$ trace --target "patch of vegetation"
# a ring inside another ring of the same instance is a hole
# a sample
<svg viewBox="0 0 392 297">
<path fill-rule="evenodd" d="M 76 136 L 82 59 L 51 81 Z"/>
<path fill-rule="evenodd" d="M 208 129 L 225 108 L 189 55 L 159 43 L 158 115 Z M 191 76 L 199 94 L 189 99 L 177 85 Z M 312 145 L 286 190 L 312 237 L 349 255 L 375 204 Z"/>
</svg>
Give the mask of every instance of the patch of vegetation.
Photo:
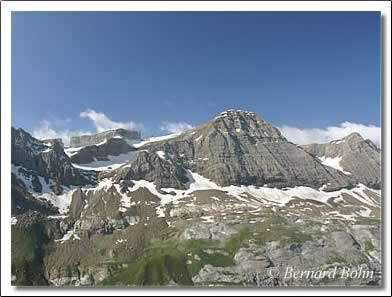
<svg viewBox="0 0 392 297">
<path fill-rule="evenodd" d="M 328 264 L 341 263 L 346 263 L 346 259 L 338 254 L 337 253 L 333 253 L 333 254 L 329 256 L 326 263 Z"/>
<path fill-rule="evenodd" d="M 244 228 L 244 229 L 237 233 L 231 236 L 225 243 L 225 250 L 227 250 L 228 251 L 230 255 L 234 256 L 237 251 L 245 244 L 248 244 L 246 243 L 251 237 L 252 239 L 252 233 L 251 233 L 249 228 Z"/>
<path fill-rule="evenodd" d="M 157 286 L 168 285 L 172 281 L 179 285 L 188 286 L 193 285 L 192 278 L 207 264 L 215 266 L 224 267 L 233 265 L 233 258 L 244 240 L 249 238 L 249 230 L 244 230 L 232 236 L 229 240 L 223 242 L 216 240 L 188 240 L 180 241 L 176 240 L 160 241 L 153 241 L 153 247 L 146 249 L 142 257 L 128 263 L 128 267 L 123 267 L 112 277 L 103 281 L 100 285 L 107 286 Z"/>
<path fill-rule="evenodd" d="M 361 217 L 357 217 L 356 220 L 355 224 L 358 225 L 381 225 L 381 219 L 379 218 Z"/>
<path fill-rule="evenodd" d="M 258 245 L 263 245 L 271 241 L 280 241 L 281 247 L 284 247 L 291 243 L 299 243 L 312 240 L 312 232 L 306 233 L 302 232 L 304 228 L 299 227 L 287 224 L 287 220 L 284 218 L 279 216 L 275 216 L 270 218 L 263 223 L 255 224 L 255 228 L 257 232 L 257 235 L 252 237 Z"/>
<path fill-rule="evenodd" d="M 48 236 L 48 231 L 43 223 L 38 222 L 26 227 L 18 226 L 12 226 L 11 240 L 12 244 L 12 254 L 11 269 L 12 275 L 16 275 L 16 279 L 13 285 L 22 286 L 33 286 L 48 285 L 44 275 L 44 268 L 43 259 L 48 250 L 48 245 L 50 240 Z"/>
<path fill-rule="evenodd" d="M 367 252 L 374 250 L 375 248 L 371 240 L 366 240 L 364 243 L 364 248 L 365 252 L 369 253 Z"/>
<path fill-rule="evenodd" d="M 187 269 L 186 262 L 186 258 L 183 253 L 179 253 L 175 250 L 164 248 L 153 248 L 146 251 L 145 255 L 138 260 L 134 262 L 129 263 L 128 267 L 121 268 L 119 272 L 109 279 L 104 280 L 100 285 L 109 286 L 122 286 L 126 285 L 137 286 L 160 286 L 169 284 L 171 280 L 182 285 L 193 285 L 192 281 Z"/>
<path fill-rule="evenodd" d="M 179 285 L 186 286 L 193 285 L 192 278 L 207 264 L 219 267 L 226 267 L 234 265 L 233 260 L 235 255 L 241 247 L 249 247 L 250 242 L 253 241 L 260 246 L 270 241 L 280 241 L 282 247 L 294 242 L 298 243 L 312 240 L 312 235 L 301 232 L 301 227 L 289 225 L 285 218 L 276 214 L 266 215 L 264 223 L 249 224 L 245 226 L 238 232 L 232 235 L 226 241 L 214 240 L 191 240 L 165 239 L 171 236 L 170 232 L 163 232 L 160 237 L 152 240 L 150 244 L 150 248 L 145 249 L 143 256 L 128 262 L 127 268 L 122 265 L 124 262 L 113 264 L 121 268 L 112 276 L 98 285 L 109 286 L 160 286 L 169 285 L 172 281 Z"/>
<path fill-rule="evenodd" d="M 358 259 L 354 261 L 353 262 L 354 265 L 358 265 L 367 264 L 369 263 L 369 260 L 367 256 L 365 255 L 367 254 L 362 253 Z"/>
</svg>

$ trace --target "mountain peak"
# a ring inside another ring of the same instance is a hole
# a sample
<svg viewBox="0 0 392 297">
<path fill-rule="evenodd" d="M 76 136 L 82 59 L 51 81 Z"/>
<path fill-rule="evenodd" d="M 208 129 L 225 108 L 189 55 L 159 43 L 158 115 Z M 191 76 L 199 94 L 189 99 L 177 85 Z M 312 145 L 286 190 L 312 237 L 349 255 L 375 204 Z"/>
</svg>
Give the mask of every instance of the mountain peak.
<svg viewBox="0 0 392 297">
<path fill-rule="evenodd" d="M 304 185 L 317 188 L 328 183 L 328 190 L 332 190 L 350 186 L 353 181 L 340 173 L 324 166 L 313 157 L 283 137 L 278 129 L 261 118 L 256 113 L 240 110 L 226 110 L 212 120 L 196 128 L 191 132 L 185 133 L 176 137 L 146 144 L 142 149 L 155 156 L 149 158 L 147 163 L 154 162 L 152 168 L 156 168 L 153 175 L 146 172 L 140 177 L 141 160 L 137 159 L 131 161 L 128 168 L 131 177 L 148 180 L 174 188 L 176 187 L 178 178 L 172 180 L 172 184 L 168 185 L 166 180 L 167 172 L 176 172 L 178 166 L 197 173 L 221 186 L 240 185 L 249 185 L 275 187 L 280 188 Z M 155 155 L 159 156 L 167 161 L 163 163 Z"/>
<path fill-rule="evenodd" d="M 329 144 L 336 145 L 340 145 L 346 143 L 351 143 L 355 142 L 355 143 L 364 141 L 365 139 L 357 132 L 353 132 L 348 135 L 344 137 L 334 140 L 330 141 Z M 322 143 L 318 145 L 323 145 L 323 143 Z M 325 144 L 327 144 L 326 142 Z"/>
<path fill-rule="evenodd" d="M 117 128 L 119 129 L 114 129 L 101 132 L 96 134 L 89 135 L 71 136 L 70 147 L 74 148 L 86 146 L 96 145 L 105 141 L 112 138 L 123 138 L 131 141 L 136 140 L 140 140 L 141 136 L 140 132 L 135 130 L 129 130 L 121 128 Z"/>
<path fill-rule="evenodd" d="M 224 135 L 241 136 L 245 136 L 256 139 L 268 139 L 273 140 L 281 139 L 286 140 L 281 134 L 278 129 L 274 127 L 263 119 L 253 112 L 242 110 L 230 109 L 221 113 L 212 120 L 211 122 L 207 123 L 206 127 L 211 128 L 218 133 Z"/>
<path fill-rule="evenodd" d="M 364 140 L 364 138 L 362 137 L 360 133 L 356 132 L 353 132 L 351 133 L 345 137 L 341 139 L 344 140 Z"/>
<path fill-rule="evenodd" d="M 365 140 L 358 132 L 353 132 L 345 137 L 328 143 L 318 144 L 313 144 L 301 146 L 307 152 L 323 160 L 327 159 L 332 160 L 338 160 L 339 169 L 340 167 L 342 172 L 349 172 L 351 177 L 353 177 L 359 182 L 367 186 L 378 189 L 381 185 L 380 170 L 380 156 L 379 149 L 369 140 Z"/>
<path fill-rule="evenodd" d="M 229 109 L 220 113 L 216 118 L 226 117 L 241 116 L 255 116 L 257 115 L 253 112 L 243 110 L 235 109 Z"/>
</svg>

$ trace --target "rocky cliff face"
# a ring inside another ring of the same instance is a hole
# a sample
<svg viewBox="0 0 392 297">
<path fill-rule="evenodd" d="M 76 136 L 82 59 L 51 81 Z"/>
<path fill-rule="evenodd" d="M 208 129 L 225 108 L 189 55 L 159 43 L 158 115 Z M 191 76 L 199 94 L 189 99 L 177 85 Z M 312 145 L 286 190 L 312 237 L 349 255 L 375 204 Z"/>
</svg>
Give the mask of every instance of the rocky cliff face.
<svg viewBox="0 0 392 297">
<path fill-rule="evenodd" d="M 355 134 L 328 144 L 298 146 L 286 140 L 279 131 L 254 113 L 230 109 L 209 122 L 182 134 L 150 139 L 134 144 L 121 137 L 110 137 L 102 143 L 64 150 L 58 143 L 39 141 L 22 130 L 12 130 L 12 228 L 12 265 L 13 285 L 83 286 L 104 285 L 127 286 L 215 285 L 246 286 L 379 286 L 381 282 L 381 199 L 380 152 L 372 143 Z M 282 277 L 285 267 L 328 271 L 337 266 L 341 274 L 342 267 L 371 271 L 375 274 L 369 279 L 286 279 Z M 89 167 L 77 165 L 99 163 L 94 172 L 78 169 Z M 111 164 L 116 156 L 123 161 L 115 166 Z M 270 268 L 279 273 L 271 276 Z"/>
<path fill-rule="evenodd" d="M 254 113 L 231 110 L 223 113 L 206 124 L 171 139 L 148 143 L 141 147 L 145 152 L 129 163 L 127 178 L 134 179 L 144 179 L 173 188 L 179 187 L 184 188 L 188 180 L 184 177 L 185 171 L 178 168 L 180 167 L 196 172 L 221 186 L 236 185 L 251 185 L 283 188 L 302 185 L 317 188 L 325 186 L 325 190 L 335 190 L 340 188 L 353 186 L 356 181 L 352 178 L 333 168 L 323 166 L 318 159 L 296 145 L 287 141 L 279 131 Z M 150 166 L 145 170 L 140 170 L 141 166 Z M 120 175 L 124 176 L 123 169 L 119 169 Z"/>
<path fill-rule="evenodd" d="M 106 140 L 116 137 L 131 141 L 136 140 L 140 140 L 141 136 L 139 131 L 132 131 L 124 129 L 114 129 L 116 130 L 111 130 L 92 135 L 87 135 L 77 136 L 71 137 L 70 146 L 75 148 L 76 147 L 89 146 L 98 144 Z"/>
<path fill-rule="evenodd" d="M 77 151 L 73 153 L 70 153 L 70 159 L 72 163 L 81 164 L 87 164 L 96 161 L 110 161 L 109 156 L 117 156 L 131 152 L 137 150 L 125 140 L 121 138 L 110 138 L 103 143 L 99 145 L 89 145 L 81 148 Z"/>
<path fill-rule="evenodd" d="M 49 143 L 45 143 L 36 139 L 22 129 L 16 129 L 12 128 L 11 139 L 11 159 L 15 174 L 22 176 L 31 181 L 34 191 L 38 192 L 42 192 L 43 184 L 43 179 L 46 184 L 52 183 L 51 187 L 54 192 L 58 194 L 62 193 L 63 186 L 81 186 L 95 183 L 96 178 L 92 172 L 88 172 L 73 167 L 69 158 L 64 152 L 63 147 L 57 142 Z"/>
<path fill-rule="evenodd" d="M 60 146 L 64 148 L 64 144 L 61 138 L 51 138 L 53 139 L 48 139 L 40 140 L 44 143 L 46 143 L 52 145 L 55 143 L 59 144 Z"/>
<path fill-rule="evenodd" d="M 313 155 L 323 160 L 330 159 L 336 160 L 341 168 L 345 172 L 354 178 L 359 182 L 372 188 L 380 189 L 382 184 L 381 177 L 381 156 L 380 151 L 370 140 L 366 140 L 358 133 L 352 133 L 346 137 L 324 144 L 314 144 L 301 146 L 303 149 Z"/>
<path fill-rule="evenodd" d="M 13 174 L 12 173 L 11 180 L 11 215 L 13 216 L 22 214 L 30 210 L 33 211 L 38 211 L 38 212 L 46 215 L 57 214 L 58 210 L 55 208 L 48 202 L 44 200 L 40 200 L 33 196 L 26 187 L 24 183 Z"/>
</svg>

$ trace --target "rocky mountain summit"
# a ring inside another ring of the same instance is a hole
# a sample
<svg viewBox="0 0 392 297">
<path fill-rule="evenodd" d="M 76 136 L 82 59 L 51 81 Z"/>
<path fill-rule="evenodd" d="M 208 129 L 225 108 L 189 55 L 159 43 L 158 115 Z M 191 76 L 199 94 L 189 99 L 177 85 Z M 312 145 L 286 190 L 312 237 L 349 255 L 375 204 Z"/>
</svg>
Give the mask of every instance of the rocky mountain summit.
<svg viewBox="0 0 392 297">
<path fill-rule="evenodd" d="M 35 192 L 41 192 L 44 186 L 50 184 L 50 188 L 57 194 L 61 194 L 64 186 L 81 186 L 94 183 L 94 175 L 90 172 L 78 169 L 73 166 L 70 159 L 65 153 L 63 148 L 59 142 L 45 142 L 37 140 L 28 133 L 21 129 L 16 129 L 12 128 L 11 137 L 11 160 L 13 167 L 13 173 L 19 176 L 23 176 L 22 180 L 29 183 Z"/>
<path fill-rule="evenodd" d="M 15 285 L 87 286 L 100 285 L 133 286 L 153 285 L 242 286 L 322 286 L 330 285 L 359 286 L 378 286 L 381 281 L 381 172 L 380 152 L 374 144 L 355 133 L 331 143 L 300 146 L 290 142 L 274 127 L 253 112 L 229 109 L 203 125 L 182 133 L 136 141 L 112 132 L 86 140 L 83 146 L 64 148 L 57 142 L 39 141 L 21 129 L 12 129 L 12 253 L 12 272 Z M 283 270 L 287 265 L 302 269 L 341 270 L 345 267 L 368 270 L 374 273 L 371 279 L 329 279 L 301 280 L 285 279 L 277 274 L 271 277 L 268 269 Z"/>
<path fill-rule="evenodd" d="M 306 151 L 322 160 L 336 161 L 342 169 L 354 178 L 361 183 L 370 187 L 380 189 L 381 187 L 381 160 L 380 151 L 370 140 L 366 140 L 358 133 L 351 133 L 351 134 L 341 139 L 324 144 L 313 144 L 300 146 Z"/>
<path fill-rule="evenodd" d="M 95 161 L 110 161 L 109 156 L 117 156 L 128 153 L 132 151 L 138 150 L 132 146 L 125 140 L 121 138 L 110 138 L 97 145 L 89 145 L 82 147 L 77 150 L 70 149 L 66 149 L 66 152 L 70 158 L 71 162 L 77 164 L 86 164 L 91 163 Z"/>
<path fill-rule="evenodd" d="M 126 169 L 122 168 L 118 169 L 119 174 L 129 179 L 143 179 L 155 182 L 159 187 L 184 188 L 189 181 L 186 177 L 186 171 L 181 168 L 196 172 L 221 186 L 238 185 L 251 185 L 263 187 L 280 188 L 299 186 L 308 186 L 316 189 L 324 186 L 324 190 L 334 190 L 355 185 L 359 181 L 334 168 L 325 166 L 315 157 L 283 137 L 279 131 L 254 113 L 235 110 L 229 110 L 221 114 L 210 122 L 180 135 L 166 140 L 147 143 L 141 147 L 146 151 L 130 161 Z M 141 164 L 149 164 L 145 171 Z M 123 170 L 129 171 L 126 175 Z"/>
<path fill-rule="evenodd" d="M 136 140 L 140 140 L 141 136 L 140 137 L 140 132 L 136 131 L 132 131 L 120 128 L 118 129 L 110 130 L 99 133 L 92 135 L 87 135 L 75 136 L 71 137 L 70 146 L 75 148 L 76 147 L 89 146 L 98 144 L 106 140 L 113 138 L 120 138 L 132 141 Z"/>
</svg>

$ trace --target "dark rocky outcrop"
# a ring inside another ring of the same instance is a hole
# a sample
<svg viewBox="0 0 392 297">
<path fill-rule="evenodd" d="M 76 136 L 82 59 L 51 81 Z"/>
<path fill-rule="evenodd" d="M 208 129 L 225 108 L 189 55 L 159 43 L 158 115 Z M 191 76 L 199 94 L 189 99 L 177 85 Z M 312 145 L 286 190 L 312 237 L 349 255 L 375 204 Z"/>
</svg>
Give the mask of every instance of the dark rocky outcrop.
<svg viewBox="0 0 392 297">
<path fill-rule="evenodd" d="M 21 170 L 26 177 L 28 174 L 35 185 L 34 190 L 41 193 L 42 187 L 38 177 L 43 177 L 48 184 L 49 180 L 53 182 L 52 189 L 55 193 L 60 194 L 63 186 L 72 186 L 70 185 L 80 186 L 95 183 L 96 178 L 95 173 L 78 169 L 73 166 L 70 159 L 65 153 L 63 147 L 57 142 L 47 145 L 32 136 L 22 129 L 16 129 L 12 128 L 11 137 L 11 161 L 14 166 L 20 166 L 17 173 Z"/>
<path fill-rule="evenodd" d="M 127 141 L 121 138 L 111 138 L 104 143 L 100 145 L 93 145 L 84 147 L 79 150 L 75 154 L 70 157 L 72 163 L 81 164 L 85 164 L 90 163 L 94 161 L 108 161 L 110 156 L 116 156 L 137 150 L 134 147 L 127 143 Z"/>
<path fill-rule="evenodd" d="M 36 199 L 28 190 L 22 182 L 18 180 L 14 174 L 12 174 L 11 179 L 11 215 L 13 216 L 22 214 L 29 211 L 36 211 L 42 214 L 49 215 L 57 214 L 58 210 L 54 207 L 49 202 Z"/>
<path fill-rule="evenodd" d="M 131 180 L 146 180 L 154 183 L 159 188 L 170 188 L 185 189 L 186 185 L 189 181 L 187 173 L 182 164 L 174 161 L 161 158 L 158 154 L 145 151 L 141 151 L 136 158 L 129 162 L 129 166 L 125 166 L 111 172 L 101 174 L 99 178 L 112 178 L 117 182 L 122 183 Z"/>
<path fill-rule="evenodd" d="M 59 144 L 60 146 L 64 148 L 64 144 L 61 138 L 55 138 L 51 139 L 47 139 L 41 140 L 42 142 L 46 144 L 47 143 L 51 144 L 52 146 L 55 143 Z"/>
</svg>

